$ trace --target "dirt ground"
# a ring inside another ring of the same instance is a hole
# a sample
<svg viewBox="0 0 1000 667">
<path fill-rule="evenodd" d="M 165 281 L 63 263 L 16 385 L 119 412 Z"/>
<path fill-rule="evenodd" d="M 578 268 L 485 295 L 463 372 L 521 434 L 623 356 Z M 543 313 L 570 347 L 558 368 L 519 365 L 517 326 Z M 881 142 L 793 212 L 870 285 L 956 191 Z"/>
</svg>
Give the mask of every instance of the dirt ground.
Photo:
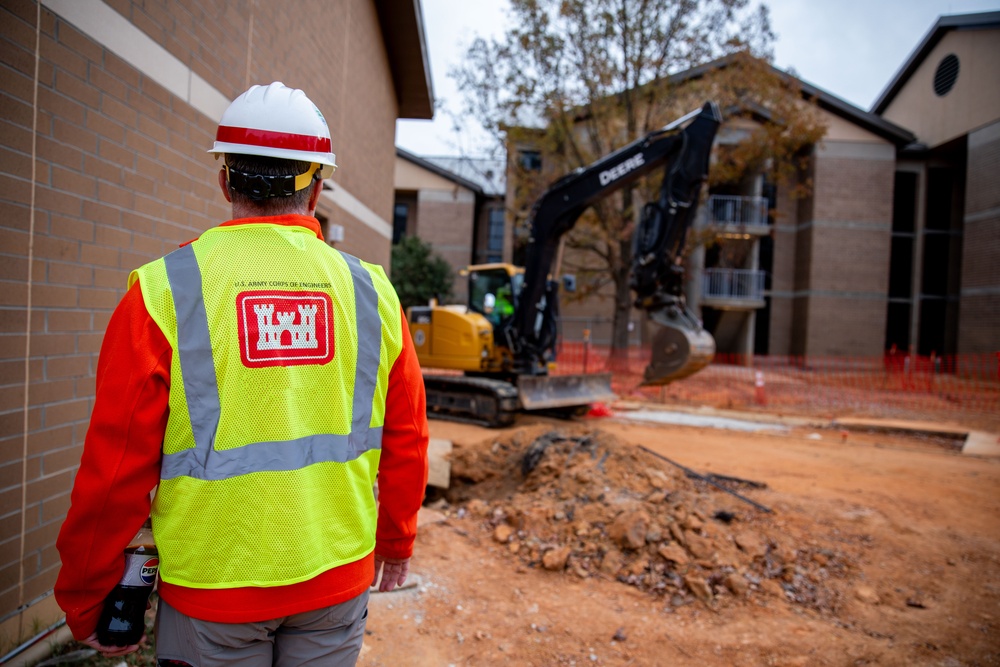
<svg viewBox="0 0 1000 667">
<path fill-rule="evenodd" d="M 777 432 L 746 432 L 631 422 L 615 417 L 567 422 L 522 416 L 512 429 L 494 430 L 432 420 L 431 436 L 454 441 L 452 485 L 434 504 L 419 532 L 413 564 L 415 587 L 373 596 L 360 666 L 531 665 L 1000 665 L 1000 460 L 960 455 L 957 442 L 943 438 L 800 426 Z M 716 483 L 774 512 L 770 513 L 681 471 L 641 446 L 703 475 L 714 474 Z"/>
</svg>

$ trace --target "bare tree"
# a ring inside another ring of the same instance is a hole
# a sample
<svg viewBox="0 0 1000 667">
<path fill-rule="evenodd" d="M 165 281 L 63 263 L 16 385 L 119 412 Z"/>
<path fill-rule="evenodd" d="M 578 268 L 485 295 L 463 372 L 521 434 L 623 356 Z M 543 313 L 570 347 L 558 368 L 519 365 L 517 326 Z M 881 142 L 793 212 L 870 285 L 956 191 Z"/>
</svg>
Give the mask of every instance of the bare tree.
<svg viewBox="0 0 1000 667">
<path fill-rule="evenodd" d="M 517 225 L 524 225 L 531 203 L 555 178 L 597 159 L 663 125 L 711 98 L 727 109 L 775 108 L 771 98 L 802 99 L 791 90 L 793 79 L 779 76 L 768 65 L 773 37 L 766 5 L 750 6 L 750 0 L 511 0 L 511 27 L 500 40 L 475 39 L 463 64 L 452 72 L 464 94 L 466 109 L 509 151 L 528 145 L 541 152 L 542 169 L 513 163 L 509 177 L 516 186 L 509 208 Z M 628 348 L 628 320 L 632 304 L 628 281 L 632 258 L 632 232 L 650 184 L 625 190 L 593 207 L 566 238 L 566 248 L 590 258 L 579 265 L 583 298 L 613 285 L 613 351 Z M 794 115 L 795 102 L 785 103 L 765 122 L 774 126 L 739 151 L 731 151 L 720 163 L 724 179 L 774 154 L 774 149 L 792 155 L 818 134 L 805 135 L 798 126 L 783 134 L 779 127 Z M 724 67 L 706 67 L 703 74 L 692 68 L 725 58 Z"/>
</svg>

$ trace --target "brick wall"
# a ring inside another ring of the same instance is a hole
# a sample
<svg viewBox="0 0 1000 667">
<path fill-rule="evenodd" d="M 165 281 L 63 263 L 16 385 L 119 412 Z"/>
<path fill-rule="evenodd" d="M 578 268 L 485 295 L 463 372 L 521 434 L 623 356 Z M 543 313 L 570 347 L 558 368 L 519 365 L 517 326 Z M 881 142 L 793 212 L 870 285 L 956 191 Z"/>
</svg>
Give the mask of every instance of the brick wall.
<svg viewBox="0 0 1000 667">
<path fill-rule="evenodd" d="M 825 156 L 820 154 L 815 161 L 813 204 L 813 220 L 842 220 L 879 228 L 891 224 L 892 208 L 892 192 L 895 165 L 893 153 L 888 159 L 855 159 Z"/>
<path fill-rule="evenodd" d="M 1000 122 L 969 135 L 968 162 L 966 186 L 961 288 L 959 314 L 958 353 L 987 353 L 1000 351 L 1000 175 Z"/>
<path fill-rule="evenodd" d="M 886 229 L 873 229 L 862 226 L 846 225 L 842 226 L 815 226 L 812 231 L 812 260 L 808 269 L 809 289 L 815 291 L 865 295 L 885 295 L 887 290 L 890 244 L 890 232 Z"/>
<path fill-rule="evenodd" d="M 795 270 L 797 237 L 796 230 L 798 224 L 800 203 L 799 199 L 792 196 L 793 187 L 788 186 L 779 186 L 775 206 L 773 237 L 774 242 L 771 275 L 771 299 L 768 350 L 770 354 L 791 355 L 792 335 L 792 301 L 795 288 Z M 758 317 L 764 316 L 759 312 Z"/>
<path fill-rule="evenodd" d="M 796 294 L 809 301 L 808 306 L 797 307 L 797 313 L 807 311 L 808 320 L 799 327 L 799 339 L 793 334 L 792 353 L 820 355 L 880 355 L 884 343 L 895 161 L 893 147 L 874 145 L 835 145 L 817 155 L 814 162 L 814 184 L 808 220 L 800 220 L 796 258 Z"/>
<path fill-rule="evenodd" d="M 453 302 L 460 303 L 467 303 L 467 278 L 458 275 L 458 271 L 472 263 L 472 223 L 474 218 L 475 198 L 471 192 L 457 189 L 453 191 L 421 190 L 418 194 L 416 221 L 416 234 L 431 244 L 435 253 L 449 263 L 454 273 L 453 288 Z"/>
<path fill-rule="evenodd" d="M 253 3 L 248 0 L 143 0 L 104 0 L 107 4 L 178 59 L 231 99 L 246 89 L 247 59 L 247 39 L 252 12 L 256 21 L 263 21 L 261 3 Z"/>
<path fill-rule="evenodd" d="M 37 3 L 32 0 L 5 0 L 0 12 L 0 370 L 0 649 L 18 642 L 38 623 L 47 624 L 60 614 L 48 596 L 60 565 L 53 542 L 64 517 L 92 406 L 97 355 L 110 314 L 124 292 L 128 273 L 230 216 L 215 181 L 218 164 L 205 152 L 214 138 L 216 122 L 46 8 L 41 9 L 37 102 L 34 106 Z M 107 4 L 230 100 L 250 83 L 278 80 L 306 90 L 328 118 L 341 168 L 334 178 L 375 215 L 391 221 L 394 124 L 397 108 L 374 4 L 366 0 L 344 0 L 334 8 L 322 0 L 297 2 L 292 12 L 286 4 L 189 0 L 108 0 Z M 338 208 L 331 221 L 346 227 L 346 251 L 388 265 L 389 240 Z"/>
<path fill-rule="evenodd" d="M 806 350 L 820 350 L 820 352 L 807 351 L 803 354 L 817 355 L 879 357 L 883 353 L 886 304 L 884 300 L 825 296 L 813 296 L 808 301 L 808 329 L 806 333 Z"/>
<path fill-rule="evenodd" d="M 280 81 L 292 87 L 304 89 L 328 121 L 339 168 L 333 179 L 385 221 L 391 221 L 392 163 L 394 159 L 394 125 L 397 109 L 386 56 L 374 3 L 367 0 L 348 0 L 333 6 L 324 0 L 300 0 L 293 11 L 281 3 L 176 0 L 117 0 L 108 4 L 231 100 L 252 84 Z M 342 210 L 331 212 L 331 222 L 345 226 L 345 240 L 337 247 L 388 268 L 390 239 L 372 236 L 372 230 Z M 208 134 L 196 137 L 201 151 L 211 145 L 215 128 L 210 122 Z"/>
</svg>

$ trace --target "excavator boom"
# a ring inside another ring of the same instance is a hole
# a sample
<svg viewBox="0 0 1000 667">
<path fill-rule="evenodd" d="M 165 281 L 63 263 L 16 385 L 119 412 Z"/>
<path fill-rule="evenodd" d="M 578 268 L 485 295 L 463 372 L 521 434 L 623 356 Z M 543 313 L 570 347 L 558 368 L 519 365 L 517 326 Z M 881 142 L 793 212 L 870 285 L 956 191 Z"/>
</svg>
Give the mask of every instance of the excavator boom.
<svg viewBox="0 0 1000 667">
<path fill-rule="evenodd" d="M 722 116 L 714 103 L 706 103 L 703 108 L 559 179 L 533 205 L 530 224 L 531 236 L 523 269 L 506 264 L 469 266 L 469 306 L 436 306 L 411 308 L 408 313 L 411 332 L 422 366 L 461 371 L 461 375 L 424 375 L 428 410 L 441 417 L 493 426 L 511 425 L 518 410 L 541 411 L 559 415 L 583 415 L 592 403 L 613 400 L 610 374 L 549 375 L 549 362 L 555 358 L 559 317 L 558 282 L 550 275 L 560 240 L 589 206 L 660 168 L 664 173 L 658 199 L 646 206 L 634 237 L 630 284 L 636 295 L 635 306 L 646 311 L 658 326 L 653 338 L 652 359 L 644 373 L 644 385 L 664 384 L 695 373 L 713 359 L 715 342 L 684 302 L 681 256 L 687 231 L 696 212 L 700 189 L 708 170 L 711 147 Z"/>
<path fill-rule="evenodd" d="M 644 384 L 661 385 L 685 377 L 705 367 L 714 356 L 715 342 L 686 304 L 683 295 L 683 270 L 679 263 L 686 235 L 696 213 L 700 190 L 708 171 L 712 143 L 723 118 L 716 104 L 709 102 L 700 109 L 560 179 L 541 196 L 532 209 L 531 230 L 523 283 L 514 317 L 511 335 L 515 342 L 518 374 L 542 374 L 546 359 L 554 353 L 558 315 L 558 285 L 549 274 L 560 240 L 589 206 L 662 167 L 664 173 L 658 200 L 647 205 L 635 236 L 630 286 L 636 293 L 635 306 L 648 312 L 651 320 L 661 327 L 654 336 L 652 361 L 645 371 Z M 690 120 L 682 130 L 678 126 Z"/>
</svg>

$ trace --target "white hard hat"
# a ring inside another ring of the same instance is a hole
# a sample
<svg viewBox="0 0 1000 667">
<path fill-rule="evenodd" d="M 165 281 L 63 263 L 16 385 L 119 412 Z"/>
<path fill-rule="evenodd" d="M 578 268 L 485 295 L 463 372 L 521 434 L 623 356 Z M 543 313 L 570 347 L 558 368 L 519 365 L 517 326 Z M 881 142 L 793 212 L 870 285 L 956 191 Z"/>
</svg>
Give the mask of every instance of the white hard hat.
<svg viewBox="0 0 1000 667">
<path fill-rule="evenodd" d="M 223 114 L 213 147 L 208 152 L 215 154 L 240 154 L 280 158 L 320 164 L 321 178 L 329 178 L 336 167 L 329 129 L 323 115 L 302 90 L 289 88 L 279 81 L 265 86 L 255 85 L 234 100 Z"/>
</svg>

